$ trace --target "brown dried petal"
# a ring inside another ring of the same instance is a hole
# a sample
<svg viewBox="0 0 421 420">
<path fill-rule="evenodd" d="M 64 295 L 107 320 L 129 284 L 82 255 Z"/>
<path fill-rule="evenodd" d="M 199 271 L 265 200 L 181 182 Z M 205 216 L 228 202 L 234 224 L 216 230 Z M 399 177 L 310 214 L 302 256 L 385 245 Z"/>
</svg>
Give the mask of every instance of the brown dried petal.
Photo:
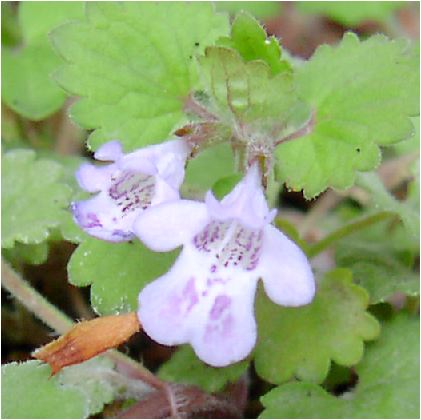
<svg viewBox="0 0 421 420">
<path fill-rule="evenodd" d="M 126 341 L 134 334 L 140 330 L 140 325 L 136 312 L 125 314 L 102 317 L 87 321 L 83 321 L 75 325 L 69 332 L 34 352 L 32 356 L 49 364 L 53 375 L 60 371 L 63 367 L 80 363 L 89 359 L 107 350 L 118 346 Z"/>
</svg>

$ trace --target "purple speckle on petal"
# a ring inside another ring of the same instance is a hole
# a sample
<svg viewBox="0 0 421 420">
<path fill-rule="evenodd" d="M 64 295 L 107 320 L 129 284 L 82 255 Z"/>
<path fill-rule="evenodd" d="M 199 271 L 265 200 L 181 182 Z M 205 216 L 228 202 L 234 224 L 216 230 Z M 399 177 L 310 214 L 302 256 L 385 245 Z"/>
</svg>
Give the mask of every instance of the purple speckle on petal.
<svg viewBox="0 0 421 420">
<path fill-rule="evenodd" d="M 206 283 L 207 287 L 211 287 L 216 284 L 226 284 L 229 279 L 225 279 L 216 277 L 214 278 L 208 278 Z"/>
<path fill-rule="evenodd" d="M 102 227 L 102 224 L 95 213 L 87 213 L 86 216 L 86 222 L 85 227 L 87 228 Z"/>
<path fill-rule="evenodd" d="M 195 285 L 195 278 L 191 277 L 180 293 L 180 291 L 172 293 L 169 297 L 166 305 L 164 305 L 159 315 L 164 318 L 169 318 L 183 316 L 187 315 L 195 305 L 199 302 L 199 297 Z"/>
<path fill-rule="evenodd" d="M 140 209 L 145 209 L 151 205 L 152 198 L 155 191 L 155 178 L 149 175 L 127 171 L 126 171 L 118 176 L 112 176 L 111 179 L 113 183 L 108 191 L 109 196 L 121 210 L 123 216 L 130 212 Z"/>
<path fill-rule="evenodd" d="M 225 295 L 219 295 L 221 296 L 217 296 L 210 312 L 210 319 L 212 320 L 216 320 L 220 318 L 221 316 L 227 309 L 231 304 L 231 298 Z"/>
<path fill-rule="evenodd" d="M 122 240 L 129 240 L 133 238 L 134 236 L 135 235 L 130 232 L 127 232 L 120 229 L 117 229 L 112 231 L 112 236 L 116 238 L 118 238 Z"/>
<path fill-rule="evenodd" d="M 227 338 L 232 334 L 232 330 L 234 325 L 234 319 L 232 315 L 228 313 L 222 320 L 216 321 L 210 320 L 206 327 L 204 337 L 204 342 L 209 342 L 213 344 L 217 341 Z"/>
<path fill-rule="evenodd" d="M 191 277 L 186 285 L 183 290 L 182 295 L 183 300 L 187 303 L 186 308 L 187 312 L 189 312 L 192 308 L 194 306 L 198 303 L 198 297 L 197 292 L 195 286 L 195 278 Z"/>
<path fill-rule="evenodd" d="M 248 271 L 252 271 L 257 267 L 260 257 L 263 240 L 263 231 L 255 229 L 248 228 L 235 221 L 225 221 L 223 222 L 214 220 L 210 223 L 198 234 L 193 239 L 193 243 L 199 252 L 213 253 L 215 263 L 210 266 L 210 272 L 215 273 L 219 267 L 238 267 Z"/>
<path fill-rule="evenodd" d="M 71 209 L 74 217 L 77 223 L 83 228 L 90 229 L 103 226 L 98 217 L 95 213 L 91 212 L 84 213 L 80 208 L 79 204 L 76 202 L 71 203 Z"/>
</svg>

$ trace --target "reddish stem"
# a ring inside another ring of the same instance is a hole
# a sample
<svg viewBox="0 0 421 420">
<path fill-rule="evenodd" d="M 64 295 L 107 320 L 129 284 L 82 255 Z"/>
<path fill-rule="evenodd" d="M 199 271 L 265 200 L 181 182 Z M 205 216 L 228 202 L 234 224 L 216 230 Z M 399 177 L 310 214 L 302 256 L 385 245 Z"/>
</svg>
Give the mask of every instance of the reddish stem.
<svg viewBox="0 0 421 420">
<path fill-rule="evenodd" d="M 316 121 L 315 120 L 315 113 L 312 111 L 310 119 L 309 119 L 305 125 L 298 130 L 285 137 L 280 139 L 275 142 L 275 146 L 277 146 L 288 141 L 290 141 L 306 135 L 312 132 L 313 129 Z"/>
</svg>

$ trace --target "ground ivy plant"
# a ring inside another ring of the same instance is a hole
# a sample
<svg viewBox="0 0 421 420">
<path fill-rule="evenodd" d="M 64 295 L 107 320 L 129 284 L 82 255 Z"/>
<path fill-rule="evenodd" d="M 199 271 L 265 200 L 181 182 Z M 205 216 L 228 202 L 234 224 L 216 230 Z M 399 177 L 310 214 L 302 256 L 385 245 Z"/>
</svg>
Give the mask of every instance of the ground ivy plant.
<svg viewBox="0 0 421 420">
<path fill-rule="evenodd" d="M 243 416 L 266 418 L 415 418 L 419 416 L 419 276 L 419 47 L 406 38 L 393 39 L 381 34 L 363 37 L 347 31 L 336 43 L 320 45 L 308 61 L 296 58 L 250 14 L 284 13 L 276 3 L 238 7 L 232 4 L 197 2 L 93 2 L 79 3 L 21 2 L 18 6 L 2 2 L 2 103 L 2 268 L 3 286 L 17 301 L 8 301 L 3 314 L 29 337 L 28 317 L 18 316 L 26 308 L 58 335 L 67 332 L 76 320 L 135 312 L 144 334 L 125 345 L 126 354 L 113 350 L 52 375 L 48 364 L 20 358 L 17 350 L 2 367 L 2 418 L 87 418 L 93 415 L 124 418 L 219 416 Z M 344 24 L 391 14 L 397 6 L 362 9 L 358 17 L 339 7 L 328 11 Z M 67 276 L 53 273 L 54 283 L 43 277 L 57 252 L 66 254 Z M 300 2 L 296 10 L 325 13 L 323 7 Z M 49 294 L 50 283 L 65 293 L 64 301 Z M 31 338 L 32 350 L 49 340 Z M 39 269 L 41 282 L 29 274 Z M 287 200 L 300 196 L 301 206 Z M 86 141 L 78 141 L 82 128 Z"/>
</svg>

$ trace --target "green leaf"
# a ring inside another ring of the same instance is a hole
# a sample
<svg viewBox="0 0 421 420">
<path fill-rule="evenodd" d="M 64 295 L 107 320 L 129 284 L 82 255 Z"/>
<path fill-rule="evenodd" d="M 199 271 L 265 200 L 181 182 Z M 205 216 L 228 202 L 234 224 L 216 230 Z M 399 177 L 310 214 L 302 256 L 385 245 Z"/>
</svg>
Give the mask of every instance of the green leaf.
<svg viewBox="0 0 421 420">
<path fill-rule="evenodd" d="M 243 174 L 237 173 L 220 179 L 213 185 L 212 190 L 215 196 L 218 200 L 222 200 L 226 195 L 230 193 L 233 189 L 243 178 Z"/>
<path fill-rule="evenodd" d="M 273 303 L 262 293 L 258 294 L 256 310 L 259 332 L 258 342 L 255 351 L 255 365 L 257 373 L 267 381 L 278 384 L 289 380 L 294 376 L 303 380 L 320 383 L 324 380 L 328 373 L 331 360 L 341 365 L 350 366 L 357 363 L 363 355 L 363 341 L 376 338 L 379 332 L 379 325 L 375 318 L 365 311 L 368 304 L 368 296 L 365 290 L 353 284 L 351 280 L 351 271 L 344 269 L 337 269 L 326 274 L 319 284 L 315 299 L 307 306 L 292 308 L 281 307 Z"/>
<path fill-rule="evenodd" d="M 150 391 L 150 387 L 138 379 L 133 381 L 126 376 L 122 375 L 114 370 L 114 364 L 111 360 L 104 357 L 97 357 L 80 364 L 63 369 L 58 375 L 58 381 L 67 388 L 76 389 L 83 393 L 88 413 L 93 414 L 101 412 L 105 404 L 111 403 L 115 399 L 135 398 L 139 399 Z"/>
<path fill-rule="evenodd" d="M 140 290 L 150 282 L 168 271 L 175 259 L 177 252 L 165 253 L 155 253 L 149 250 L 138 241 L 122 243 L 111 243 L 90 238 L 81 244 L 72 255 L 68 266 L 69 282 L 79 287 L 91 285 L 91 305 L 98 314 L 105 315 L 129 312 L 137 310 L 137 300 Z"/>
<path fill-rule="evenodd" d="M 205 46 L 211 44 L 220 36 L 226 35 L 228 28 L 227 16 L 215 14 L 210 3 L 182 3 L 122 2 L 111 3 L 90 2 L 86 4 L 87 16 L 86 21 L 65 25 L 53 31 L 52 38 L 55 47 L 67 62 L 56 74 L 57 81 L 69 92 L 82 98 L 71 109 L 71 116 L 82 127 L 95 130 L 88 140 L 93 150 L 110 139 L 118 137 L 127 152 L 165 139 L 183 118 L 183 102 L 198 79 L 193 63 L 194 55 L 203 51 Z"/>
<path fill-rule="evenodd" d="M 86 418 L 89 414 L 86 406 L 85 399 L 82 392 L 76 389 L 65 388 L 60 385 L 56 377 L 50 377 L 51 373 L 49 366 L 42 364 L 37 361 L 31 361 L 20 364 L 12 363 L 1 366 L 2 382 L 2 406 L 1 410 L 2 418 Z"/>
<path fill-rule="evenodd" d="M 62 165 L 63 169 L 63 180 L 72 190 L 71 202 L 90 198 L 90 194 L 81 190 L 76 180 L 75 173 L 81 164 L 89 161 L 87 159 L 76 156 L 62 156 L 49 153 L 50 157 L 54 155 L 54 159 Z M 63 239 L 76 244 L 80 243 L 89 238 L 89 235 L 82 230 L 76 223 L 73 218 L 72 212 L 68 207 L 61 212 L 59 231 L 58 231 L 55 239 L 59 240 Z"/>
<path fill-rule="evenodd" d="M 35 153 L 30 150 L 17 150 L 6 153 L 2 157 L 2 247 L 7 248 L 13 247 L 16 240 L 25 244 L 39 244 L 48 238 L 51 229 L 59 226 L 63 210 L 68 207 L 71 191 L 65 184 L 61 183 L 62 168 L 58 163 L 44 159 L 36 159 Z"/>
<path fill-rule="evenodd" d="M 16 112 L 26 118 L 33 120 L 41 120 L 52 114 L 61 107 L 64 102 L 66 96 L 62 90 L 57 87 L 53 81 L 49 79 L 49 74 L 60 64 L 60 59 L 52 52 L 51 48 L 45 41 L 26 46 L 19 50 L 15 51 L 5 48 L 2 52 L 2 98 L 6 104 Z"/>
<path fill-rule="evenodd" d="M 48 33 L 57 25 L 82 16 L 83 8 L 82 2 L 22 2 L 19 6 L 19 20 L 24 40 L 24 44 L 21 48 L 14 50 L 5 47 L 2 52 L 2 99 L 8 106 L 21 115 L 32 120 L 42 120 L 61 108 L 66 98 L 65 94 L 50 78 L 50 74 L 58 67 L 61 62 L 58 56 L 54 53 L 47 37 Z"/>
<path fill-rule="evenodd" d="M 367 346 L 367 350 L 363 360 L 356 368 L 359 379 L 355 389 L 339 398 L 327 393 L 323 388 L 314 384 L 296 382 L 279 386 L 260 399 L 266 408 L 259 418 L 413 418 L 419 418 L 419 320 L 402 313 L 383 325 L 381 336 L 379 340 Z"/>
<path fill-rule="evenodd" d="M 238 12 L 245 11 L 257 17 L 262 19 L 270 17 L 279 15 L 282 9 L 282 5 L 280 2 L 268 1 L 218 1 L 214 3 L 217 11 L 225 11 L 235 15 Z"/>
<path fill-rule="evenodd" d="M 400 292 L 412 296 L 418 295 L 420 290 L 419 281 L 419 274 L 413 270 L 414 256 L 419 253 L 418 245 L 408 239 L 406 230 L 399 224 L 392 220 L 379 223 L 364 231 L 358 232 L 336 243 L 335 258 L 338 266 L 346 267 L 352 270 L 355 283 L 359 284 L 369 292 L 371 304 L 384 302 L 396 292 Z"/>
<path fill-rule="evenodd" d="M 278 40 L 273 36 L 267 38 L 265 31 L 255 18 L 246 13 L 239 13 L 236 17 L 232 25 L 231 34 L 231 38 L 225 37 L 218 40 L 218 45 L 232 48 L 237 50 L 245 61 L 262 60 L 268 64 L 273 74 L 279 73 L 283 71 L 290 71 L 291 67 L 287 61 L 281 60 L 281 49 Z"/>
<path fill-rule="evenodd" d="M 19 364 L 13 363 L 2 366 L 2 418 L 84 418 L 102 411 L 104 406 L 117 398 L 140 397 L 150 391 L 149 387 L 139 380 L 132 382 L 114 370 L 114 363 L 109 359 L 102 357 L 97 357 L 81 364 L 65 368 L 58 374 L 52 377 L 50 367 L 37 361 L 31 361 Z"/>
<path fill-rule="evenodd" d="M 101 412 L 105 404 L 112 402 L 118 392 L 115 384 L 108 380 L 114 373 L 113 369 L 114 365 L 112 361 L 105 358 L 98 357 L 85 362 L 62 370 L 58 375 L 57 380 L 68 389 L 76 389 L 84 394 L 85 400 L 85 409 L 90 414 Z"/>
<path fill-rule="evenodd" d="M 319 48 L 311 59 L 297 69 L 297 82 L 302 98 L 308 101 L 313 108 L 315 122 L 311 133 L 295 140 L 281 144 L 276 151 L 280 176 L 294 190 L 304 189 L 304 193 L 307 198 L 315 197 L 329 186 L 340 189 L 348 188 L 354 183 L 355 171 L 369 171 L 380 163 L 380 153 L 378 145 L 389 145 L 400 141 L 412 135 L 414 129 L 408 117 L 419 113 L 419 100 L 418 89 L 414 88 L 419 85 L 419 57 L 415 48 L 411 48 L 405 40 L 391 41 L 381 35 L 374 36 L 365 41 L 359 41 L 355 34 L 347 33 L 338 47 L 324 45 Z"/>
<path fill-rule="evenodd" d="M 221 391 L 226 384 L 238 380 L 248 367 L 248 361 L 243 361 L 224 368 L 215 368 L 207 365 L 197 358 L 190 346 L 182 346 L 171 358 L 171 359 L 162 365 L 158 374 L 161 379 L 172 382 L 195 385 L 208 392 L 214 392 Z"/>
<path fill-rule="evenodd" d="M 319 14 L 324 15 L 346 26 L 356 26 L 361 23 L 367 21 L 373 21 L 385 22 L 392 16 L 393 12 L 402 7 L 406 2 L 386 1 L 366 1 L 362 2 L 346 1 L 302 1 L 297 3 L 298 9 L 303 12 L 314 14 Z"/>
<path fill-rule="evenodd" d="M 419 151 L 420 147 L 420 117 L 418 116 L 416 117 L 412 117 L 411 120 L 414 127 L 414 133 L 410 138 L 398 143 L 393 146 L 393 148 L 398 155 L 402 155 L 417 151 Z"/>
<path fill-rule="evenodd" d="M 385 187 L 379 177 L 375 172 L 357 174 L 357 184 L 367 191 L 371 193 L 371 200 L 370 205 L 377 210 L 382 210 L 396 213 L 402 221 L 406 229 L 409 236 L 413 238 L 419 244 L 419 232 L 420 228 L 419 213 L 419 208 L 415 208 L 414 204 L 419 206 L 419 200 L 418 196 L 415 203 L 398 201 Z"/>
<path fill-rule="evenodd" d="M 36 265 L 44 263 L 47 260 L 48 256 L 49 247 L 47 242 L 43 242 L 39 244 L 30 244 L 28 245 L 17 242 L 13 248 L 5 249 L 2 250 L 2 253 L 10 262 L 19 264 L 20 263 L 26 263 Z"/>
<path fill-rule="evenodd" d="M 84 6 L 83 2 L 40 1 L 38 2 L 22 2 L 19 6 L 19 21 L 23 36 L 28 44 L 29 43 L 41 36 L 46 40 L 49 33 L 52 29 L 66 22 L 81 19 L 84 13 Z"/>
<path fill-rule="evenodd" d="M 195 158 L 188 162 L 183 188 L 194 189 L 201 191 L 207 191 L 221 178 L 232 175 L 235 172 L 234 167 L 232 150 L 228 144 L 218 144 L 204 150 Z"/>
<path fill-rule="evenodd" d="M 89 235 L 82 230 L 76 223 L 73 218 L 72 214 L 70 210 L 66 209 L 61 212 L 60 217 L 60 223 L 59 228 L 54 239 L 57 240 L 61 240 L 63 239 L 67 241 L 75 244 L 79 244 L 89 238 Z M 81 198 L 77 195 L 73 195 L 72 199 L 77 200 Z"/>
<path fill-rule="evenodd" d="M 274 147 L 275 141 L 295 130 L 297 124 L 302 124 L 308 116 L 307 107 L 298 101 L 290 72 L 283 72 L 272 76 L 270 67 L 264 61 L 253 61 L 245 62 L 237 51 L 223 47 L 208 47 L 205 52 L 205 56 L 198 58 L 205 88 L 210 98 L 212 112 L 228 125 L 236 128 L 235 135 L 238 141 L 249 148 L 269 150 Z"/>
</svg>

